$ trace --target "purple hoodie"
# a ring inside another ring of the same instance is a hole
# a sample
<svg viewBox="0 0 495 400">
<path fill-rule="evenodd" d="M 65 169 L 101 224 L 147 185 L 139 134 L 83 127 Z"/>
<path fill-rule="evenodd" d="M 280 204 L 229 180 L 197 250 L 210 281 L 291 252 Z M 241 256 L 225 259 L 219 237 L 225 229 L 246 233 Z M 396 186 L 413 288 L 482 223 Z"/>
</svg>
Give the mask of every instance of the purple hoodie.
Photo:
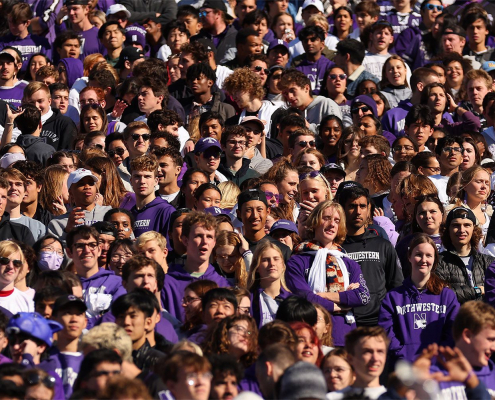
<svg viewBox="0 0 495 400">
<path fill-rule="evenodd" d="M 263 314 L 262 309 L 260 306 L 260 297 L 263 290 L 262 288 L 257 288 L 251 295 L 251 314 L 256 321 L 258 328 L 261 328 L 263 319 Z M 281 287 L 280 293 L 275 299 L 279 304 L 285 299 L 291 296 L 293 294 Z"/>
<path fill-rule="evenodd" d="M 89 278 L 80 277 L 83 290 L 83 298 L 88 308 L 86 313 L 88 320 L 87 328 L 88 330 L 100 323 L 104 313 L 109 310 L 112 302 L 122 295 L 126 294 L 126 291 L 122 285 L 122 280 L 120 276 L 115 275 L 113 271 L 110 271 L 100 268 L 98 272 Z M 95 295 L 100 295 L 98 300 Z"/>
<path fill-rule="evenodd" d="M 210 280 L 216 282 L 219 287 L 228 287 L 230 286 L 227 280 L 216 272 L 212 264 L 210 264 L 204 274 L 199 277 L 195 277 L 186 272 L 182 265 L 174 264 L 169 266 L 168 274 L 165 274 L 164 286 L 162 290 L 161 297 L 162 303 L 165 309 L 173 316 L 183 322 L 184 322 L 184 310 L 182 306 L 182 299 L 184 295 L 185 288 L 192 282 L 199 280 Z"/>
<path fill-rule="evenodd" d="M 53 400 L 65 400 L 66 398 L 64 391 L 63 383 L 59 375 L 57 374 L 53 365 L 44 361 L 39 364 L 35 364 L 32 355 L 27 353 L 22 355 L 22 359 L 20 364 L 24 367 L 28 369 L 39 368 L 43 370 L 54 378 L 55 378 L 54 393 Z"/>
<path fill-rule="evenodd" d="M 137 238 L 142 234 L 149 231 L 155 231 L 160 233 L 167 238 L 167 249 L 171 251 L 170 241 L 168 236 L 170 217 L 175 210 L 176 209 L 166 201 L 159 197 L 158 197 L 139 210 L 134 206 L 131 211 L 135 219 L 134 232 L 135 237 Z"/>
<path fill-rule="evenodd" d="M 81 53 L 79 59 L 84 62 L 85 57 L 95 53 L 99 53 L 105 56 L 107 53 L 106 49 L 101 42 L 98 37 L 98 29 L 94 25 L 92 28 L 86 31 L 78 32 L 79 37 L 80 37 L 82 42 L 81 49 Z"/>
<path fill-rule="evenodd" d="M 403 14 L 399 16 L 397 11 L 394 9 L 389 11 L 386 18 L 393 28 L 394 34 L 394 39 L 397 39 L 400 33 L 408 28 L 413 27 L 419 27 L 420 23 L 422 20 L 421 16 L 417 13 L 413 11 L 413 12 L 407 14 Z"/>
<path fill-rule="evenodd" d="M 82 77 L 84 73 L 83 68 L 83 64 L 81 60 L 72 58 L 65 58 L 60 60 L 60 63 L 63 63 L 65 65 L 67 76 L 67 87 L 71 88 L 76 80 Z"/>
<path fill-rule="evenodd" d="M 385 329 L 390 340 L 389 350 L 394 362 L 400 359 L 404 359 L 410 362 L 414 361 L 424 348 L 433 343 L 443 346 L 453 346 L 452 327 L 460 306 L 455 294 L 450 288 L 444 288 L 438 296 L 427 290 L 420 292 L 409 278 L 404 280 L 403 285 L 388 292 L 383 301 L 379 316 L 378 324 Z"/>
<path fill-rule="evenodd" d="M 62 379 L 65 396 L 66 398 L 70 398 L 73 390 L 73 386 L 80 370 L 80 365 L 84 357 L 82 353 L 61 353 L 56 347 L 52 347 L 49 352 L 50 355 L 48 359 L 39 364 L 42 369 L 47 368 L 52 371 L 55 371 L 57 375 Z"/>
<path fill-rule="evenodd" d="M 311 302 L 320 304 L 332 314 L 333 325 L 332 334 L 335 346 L 345 346 L 345 334 L 357 327 L 355 323 L 350 324 L 346 323 L 345 314 L 333 314 L 334 306 L 334 302 L 319 296 L 313 292 L 307 281 L 309 271 L 312 267 L 316 252 L 305 253 L 294 255 L 288 260 L 285 275 L 286 282 L 288 287 L 294 294 L 305 298 Z M 350 308 L 363 306 L 369 303 L 370 299 L 370 294 L 359 264 L 347 257 L 343 257 L 343 260 L 346 265 L 349 275 L 349 283 L 359 283 L 360 287 L 356 289 L 339 292 L 340 302 L 342 306 Z"/>
<path fill-rule="evenodd" d="M 300 71 L 304 73 L 309 79 L 311 83 L 311 90 L 314 95 L 319 95 L 321 90 L 322 84 L 327 70 L 335 65 L 334 63 L 327 58 L 325 56 L 321 55 L 320 59 L 315 62 L 309 62 L 306 58 L 299 63 L 295 68 Z"/>
<path fill-rule="evenodd" d="M 29 34 L 23 39 L 10 33 L 0 39 L 0 49 L 9 46 L 14 47 L 21 52 L 23 64 L 21 70 L 22 74 L 26 71 L 28 62 L 32 55 L 39 53 L 46 55 L 50 60 L 52 57 L 52 52 L 51 47 L 47 39 L 40 36 Z"/>
</svg>

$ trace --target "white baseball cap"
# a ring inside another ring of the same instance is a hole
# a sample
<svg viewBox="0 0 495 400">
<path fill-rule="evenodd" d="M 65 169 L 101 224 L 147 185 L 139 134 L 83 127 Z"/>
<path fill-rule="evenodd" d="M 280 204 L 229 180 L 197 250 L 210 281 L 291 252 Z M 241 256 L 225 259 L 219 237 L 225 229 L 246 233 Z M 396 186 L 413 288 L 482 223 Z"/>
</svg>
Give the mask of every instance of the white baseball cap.
<svg viewBox="0 0 495 400">
<path fill-rule="evenodd" d="M 315 7 L 322 13 L 326 12 L 324 10 L 324 8 L 322 2 L 319 0 L 305 0 L 302 6 L 302 10 L 310 6 L 314 6 Z"/>
<path fill-rule="evenodd" d="M 13 163 L 18 161 L 22 161 L 26 160 L 25 155 L 22 153 L 5 153 L 0 159 L 0 167 L 3 168 L 7 168 Z"/>
<path fill-rule="evenodd" d="M 78 182 L 82 179 L 88 176 L 92 177 L 94 181 L 94 182 L 98 182 L 98 179 L 90 170 L 81 168 L 70 173 L 67 185 L 68 185 L 68 189 L 70 189 L 71 185 Z"/>
<path fill-rule="evenodd" d="M 131 17 L 131 13 L 126 9 L 126 7 L 121 4 L 113 4 L 107 9 L 106 16 L 112 15 L 117 13 L 119 12 L 123 12 L 127 15 L 127 19 Z"/>
</svg>

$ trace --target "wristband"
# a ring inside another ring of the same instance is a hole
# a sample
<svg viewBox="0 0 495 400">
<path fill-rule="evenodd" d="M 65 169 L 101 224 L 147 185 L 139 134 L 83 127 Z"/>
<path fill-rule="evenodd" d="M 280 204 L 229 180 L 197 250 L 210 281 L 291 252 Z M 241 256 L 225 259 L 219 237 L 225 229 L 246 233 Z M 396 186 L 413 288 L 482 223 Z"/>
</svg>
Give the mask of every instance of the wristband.
<svg viewBox="0 0 495 400">
<path fill-rule="evenodd" d="M 248 255 L 253 253 L 252 252 L 251 250 L 248 250 L 246 251 L 242 254 L 243 259 L 244 258 Z"/>
<path fill-rule="evenodd" d="M 466 378 L 463 382 L 463 384 L 465 387 L 468 381 L 474 374 L 474 370 L 471 370 L 468 374 Z"/>
<path fill-rule="evenodd" d="M 482 292 L 480 288 L 478 287 L 474 287 L 475 292 L 477 297 L 481 297 L 482 296 Z"/>
<path fill-rule="evenodd" d="M 8 122 L 4 124 L 8 126 L 12 126 L 15 124 L 13 122 L 9 123 Z"/>
</svg>

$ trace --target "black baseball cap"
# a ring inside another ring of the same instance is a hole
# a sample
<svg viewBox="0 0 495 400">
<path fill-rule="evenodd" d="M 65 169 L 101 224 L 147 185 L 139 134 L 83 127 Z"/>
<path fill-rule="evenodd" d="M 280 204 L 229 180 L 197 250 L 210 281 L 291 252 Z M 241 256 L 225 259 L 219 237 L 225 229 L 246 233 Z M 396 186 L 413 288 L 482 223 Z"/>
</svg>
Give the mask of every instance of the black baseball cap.
<svg viewBox="0 0 495 400">
<path fill-rule="evenodd" d="M 238 209 L 241 210 L 243 204 L 254 200 L 260 201 L 263 202 L 268 208 L 268 204 L 266 196 L 264 192 L 259 189 L 248 189 L 238 195 Z"/>
<path fill-rule="evenodd" d="M 59 311 L 73 306 L 77 307 L 82 312 L 87 312 L 87 307 L 84 301 L 74 295 L 68 294 L 67 295 L 63 295 L 57 298 L 53 306 L 53 314 L 55 314 Z"/>
<path fill-rule="evenodd" d="M 129 61 L 133 62 L 139 59 L 143 59 L 146 57 L 145 56 L 141 49 L 132 46 L 128 46 L 123 49 L 121 53 L 118 61 L 115 66 L 116 69 L 121 69 L 125 68 L 125 61 Z"/>
</svg>

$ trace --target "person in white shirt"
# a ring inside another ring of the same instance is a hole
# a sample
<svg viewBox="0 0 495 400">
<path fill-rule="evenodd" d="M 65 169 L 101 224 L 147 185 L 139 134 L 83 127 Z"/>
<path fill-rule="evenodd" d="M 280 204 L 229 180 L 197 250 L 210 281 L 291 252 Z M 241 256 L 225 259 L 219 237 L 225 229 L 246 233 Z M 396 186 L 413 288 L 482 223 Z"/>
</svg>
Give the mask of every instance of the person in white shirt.
<svg viewBox="0 0 495 400">
<path fill-rule="evenodd" d="M 177 206 L 177 197 L 180 191 L 180 187 L 178 186 L 177 181 L 182 169 L 183 164 L 183 160 L 179 152 L 172 148 L 160 148 L 153 151 L 153 154 L 157 157 L 158 165 L 158 185 L 159 187 L 158 192 L 159 196 L 173 206 Z"/>
</svg>

